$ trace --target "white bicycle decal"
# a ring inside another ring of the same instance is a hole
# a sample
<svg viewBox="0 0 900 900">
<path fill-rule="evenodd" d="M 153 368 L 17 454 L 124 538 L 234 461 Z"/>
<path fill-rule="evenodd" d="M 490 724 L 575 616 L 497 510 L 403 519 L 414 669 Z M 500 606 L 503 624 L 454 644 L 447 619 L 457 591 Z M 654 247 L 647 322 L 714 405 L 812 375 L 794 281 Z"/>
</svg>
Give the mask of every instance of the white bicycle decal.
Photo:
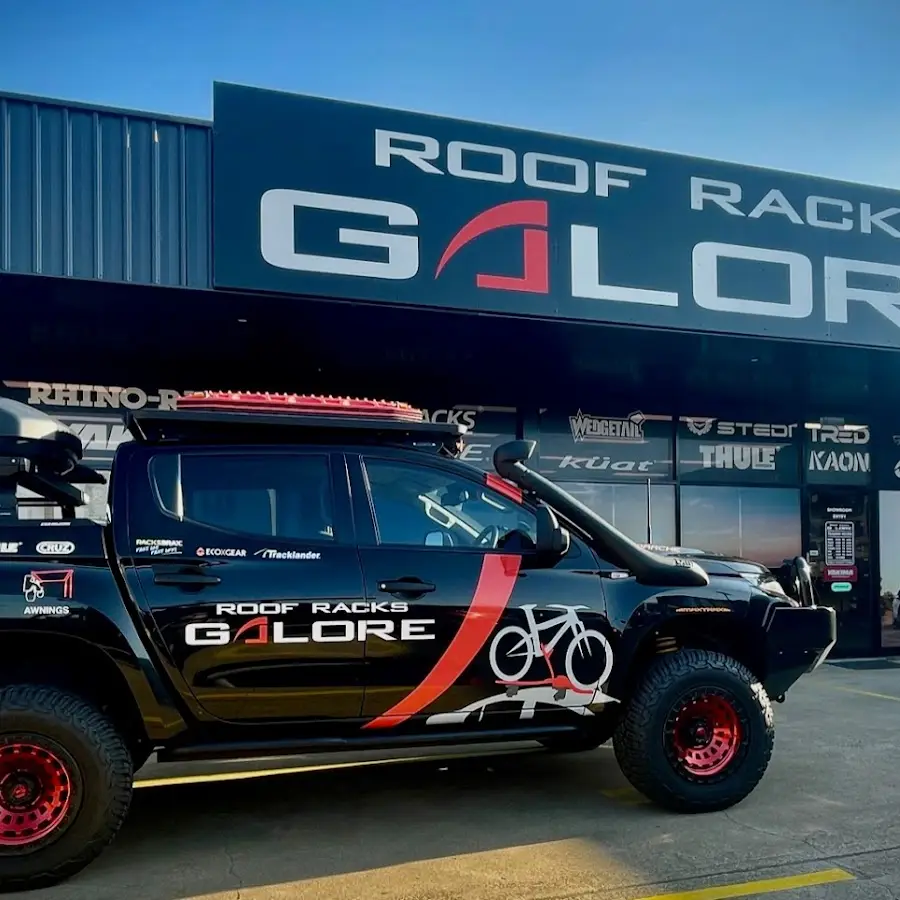
<svg viewBox="0 0 900 900">
<path fill-rule="evenodd" d="M 490 664 L 501 685 L 505 685 L 510 696 L 514 695 L 520 687 L 551 686 L 556 689 L 555 699 L 561 699 L 568 690 L 582 694 L 591 694 L 610 677 L 613 665 L 612 650 L 606 637 L 598 631 L 586 628 L 578 616 L 578 611 L 590 609 L 585 606 L 567 606 L 560 604 L 550 604 L 545 608 L 563 611 L 558 615 L 538 624 L 534 614 L 536 603 L 521 607 L 526 617 L 528 629 L 515 625 L 507 626 L 499 631 L 492 641 L 489 653 Z M 574 656 L 577 649 L 582 659 L 592 657 L 592 644 L 599 645 L 598 650 L 603 653 L 603 668 L 600 676 L 587 683 L 579 681 L 574 670 Z M 556 674 L 550 658 L 557 644 L 565 634 L 571 634 L 572 638 L 565 652 L 562 674 Z M 541 680 L 523 680 L 533 663 L 542 657 L 549 671 L 549 677 Z M 520 639 L 498 659 L 501 641 L 513 638 Z M 543 643 L 541 635 L 556 629 L 555 634 Z"/>
</svg>

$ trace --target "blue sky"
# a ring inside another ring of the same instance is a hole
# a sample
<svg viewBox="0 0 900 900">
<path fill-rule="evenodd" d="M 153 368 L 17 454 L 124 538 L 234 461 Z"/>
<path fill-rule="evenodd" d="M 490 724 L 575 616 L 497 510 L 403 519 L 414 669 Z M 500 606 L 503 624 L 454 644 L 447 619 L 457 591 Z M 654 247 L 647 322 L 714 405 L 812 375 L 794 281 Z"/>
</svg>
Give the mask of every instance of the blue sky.
<svg viewBox="0 0 900 900">
<path fill-rule="evenodd" d="M 213 79 L 407 108 L 848 179 L 900 187 L 900 64 L 900 2 L 893 0 L 475 0 L 430 3 L 407 0 L 178 0 L 132 3 L 113 0 L 0 0 L 0 91 L 33 94 L 203 118 L 211 117 Z"/>
</svg>

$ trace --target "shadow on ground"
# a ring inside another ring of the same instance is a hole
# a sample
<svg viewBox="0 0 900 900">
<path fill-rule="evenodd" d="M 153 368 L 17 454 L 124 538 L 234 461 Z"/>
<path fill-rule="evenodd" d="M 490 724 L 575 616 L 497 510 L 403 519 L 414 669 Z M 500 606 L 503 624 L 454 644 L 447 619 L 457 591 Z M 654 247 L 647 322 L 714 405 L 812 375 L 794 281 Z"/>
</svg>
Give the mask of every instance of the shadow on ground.
<svg viewBox="0 0 900 900">
<path fill-rule="evenodd" d="M 178 900 L 260 885 L 277 885 L 436 859 L 583 837 L 583 820 L 616 814 L 647 815 L 647 807 L 638 806 L 608 749 L 581 756 L 554 756 L 543 752 L 462 760 L 416 762 L 270 777 L 259 779 L 138 790 L 127 824 L 113 847 L 71 884 L 99 898 L 105 888 L 135 900 Z"/>
</svg>

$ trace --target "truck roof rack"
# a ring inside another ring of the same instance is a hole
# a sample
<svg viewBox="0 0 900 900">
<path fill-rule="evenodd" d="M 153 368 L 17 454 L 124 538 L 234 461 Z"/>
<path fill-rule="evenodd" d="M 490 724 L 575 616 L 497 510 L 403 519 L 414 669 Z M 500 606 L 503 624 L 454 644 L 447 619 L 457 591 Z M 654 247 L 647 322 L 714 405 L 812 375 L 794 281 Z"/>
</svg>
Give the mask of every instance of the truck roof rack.
<svg viewBox="0 0 900 900">
<path fill-rule="evenodd" d="M 371 442 L 436 446 L 438 450 L 456 455 L 460 448 L 460 440 L 467 430 L 463 425 L 429 423 L 422 410 L 400 402 L 328 396 L 229 391 L 189 393 L 178 399 L 174 410 L 143 410 L 130 412 L 126 418 L 128 431 L 136 441 L 147 444 L 187 442 L 197 440 L 204 442 L 296 441 L 298 431 L 303 431 L 303 441 L 315 442 L 340 441 Z"/>
<path fill-rule="evenodd" d="M 81 440 L 67 425 L 47 414 L 26 404 L 7 398 L 0 398 L 0 491 L 14 491 L 19 487 L 25 488 L 51 503 L 61 506 L 65 515 L 74 515 L 74 508 L 84 504 L 86 499 L 78 484 L 105 484 L 104 476 L 82 462 L 84 448 Z"/>
</svg>

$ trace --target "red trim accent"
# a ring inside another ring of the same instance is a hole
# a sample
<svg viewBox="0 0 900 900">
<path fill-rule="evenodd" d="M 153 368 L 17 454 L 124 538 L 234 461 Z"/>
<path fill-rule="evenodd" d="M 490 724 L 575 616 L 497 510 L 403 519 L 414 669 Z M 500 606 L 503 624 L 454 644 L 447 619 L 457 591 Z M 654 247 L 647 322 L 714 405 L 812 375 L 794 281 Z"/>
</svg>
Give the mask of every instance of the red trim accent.
<svg viewBox="0 0 900 900">
<path fill-rule="evenodd" d="M 548 201 L 524 200 L 505 203 L 489 208 L 476 216 L 464 225 L 453 237 L 444 252 L 438 264 L 435 274 L 436 279 L 450 259 L 464 246 L 481 235 L 504 227 L 517 226 L 540 226 L 547 227 L 548 219 Z M 528 241 L 526 237 L 526 259 L 529 248 Z M 531 252 L 536 252 L 532 246 Z"/>
<path fill-rule="evenodd" d="M 440 659 L 422 682 L 397 704 L 365 725 L 365 729 L 393 727 L 416 715 L 439 698 L 455 683 L 481 650 L 498 623 L 509 601 L 521 563 L 521 556 L 490 554 L 483 558 L 482 568 L 472 601 L 460 628 Z"/>
<path fill-rule="evenodd" d="M 523 276 L 507 276 L 483 274 L 476 274 L 476 285 L 480 288 L 545 294 L 549 293 L 549 240 L 547 231 L 535 229 L 525 229 L 523 243 Z"/>
<path fill-rule="evenodd" d="M 245 644 L 264 644 L 268 643 L 269 631 L 269 623 L 268 616 L 259 616 L 243 624 L 235 634 L 231 642 L 236 642 L 245 632 L 255 627 L 259 628 L 258 636 L 254 638 L 249 638 L 245 640 Z"/>
<path fill-rule="evenodd" d="M 516 485 L 496 474 L 491 472 L 485 473 L 485 480 L 486 486 L 501 494 L 517 503 L 522 503 L 523 499 L 523 491 Z"/>
</svg>

